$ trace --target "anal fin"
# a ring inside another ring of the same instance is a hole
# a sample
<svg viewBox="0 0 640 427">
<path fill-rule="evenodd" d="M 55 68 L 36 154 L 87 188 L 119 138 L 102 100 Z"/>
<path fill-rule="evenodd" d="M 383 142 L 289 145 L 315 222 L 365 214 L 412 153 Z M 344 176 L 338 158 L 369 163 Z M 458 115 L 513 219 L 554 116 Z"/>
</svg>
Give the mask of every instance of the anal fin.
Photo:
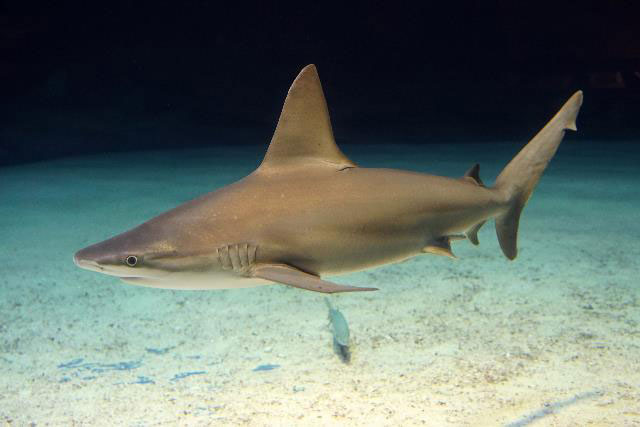
<svg viewBox="0 0 640 427">
<path fill-rule="evenodd" d="M 472 227 L 465 233 L 467 237 L 471 242 L 474 246 L 479 244 L 478 235 L 477 237 L 478 232 L 483 225 L 485 224 L 486 220 L 480 222 Z"/>
<path fill-rule="evenodd" d="M 317 276 L 302 271 L 290 266 L 283 264 L 265 264 L 254 267 L 252 276 L 298 288 L 323 293 L 355 292 L 362 291 L 370 291 L 379 290 L 376 288 L 370 288 L 341 285 L 323 280 Z"/>
</svg>

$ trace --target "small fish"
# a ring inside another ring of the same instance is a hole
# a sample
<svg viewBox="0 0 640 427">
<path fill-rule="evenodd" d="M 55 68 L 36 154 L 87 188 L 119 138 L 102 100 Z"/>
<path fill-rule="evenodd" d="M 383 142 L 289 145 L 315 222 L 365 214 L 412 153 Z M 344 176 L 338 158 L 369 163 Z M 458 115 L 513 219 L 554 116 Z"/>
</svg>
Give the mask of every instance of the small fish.
<svg viewBox="0 0 640 427">
<path fill-rule="evenodd" d="M 335 351 L 344 363 L 349 363 L 351 355 L 349 347 L 349 343 L 350 335 L 347 321 L 343 314 L 337 309 L 334 308 L 327 297 L 325 300 L 329 310 L 329 314 L 328 316 L 331 323 L 333 339 L 333 346 Z"/>
</svg>

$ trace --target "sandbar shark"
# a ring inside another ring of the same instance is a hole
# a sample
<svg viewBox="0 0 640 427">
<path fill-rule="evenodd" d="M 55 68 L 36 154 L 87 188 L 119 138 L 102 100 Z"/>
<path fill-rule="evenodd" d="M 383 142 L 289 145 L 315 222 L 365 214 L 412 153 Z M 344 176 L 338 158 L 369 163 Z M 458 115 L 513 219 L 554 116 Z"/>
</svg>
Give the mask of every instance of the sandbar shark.
<svg viewBox="0 0 640 427">
<path fill-rule="evenodd" d="M 490 188 L 480 180 L 478 164 L 473 166 L 460 178 L 450 178 L 403 170 L 360 167 L 344 155 L 335 142 L 327 106 L 316 67 L 308 64 L 299 74 L 290 88 L 266 155 L 257 169 L 243 179 L 174 208 L 126 232 L 78 251 L 73 258 L 79 267 L 118 277 L 129 284 L 175 289 L 212 289 L 246 287 L 274 283 L 325 293 L 375 290 L 377 288 L 342 285 L 323 280 L 322 276 L 343 274 L 403 260 L 425 253 L 452 256 L 451 240 L 466 239 L 478 245 L 477 231 L 488 219 L 494 219 L 500 247 L 508 259 L 516 258 L 518 226 L 521 212 L 547 165 L 555 153 L 567 129 L 576 130 L 576 119 L 583 100 L 582 91 L 576 92 L 550 121 L 507 165 Z"/>
</svg>

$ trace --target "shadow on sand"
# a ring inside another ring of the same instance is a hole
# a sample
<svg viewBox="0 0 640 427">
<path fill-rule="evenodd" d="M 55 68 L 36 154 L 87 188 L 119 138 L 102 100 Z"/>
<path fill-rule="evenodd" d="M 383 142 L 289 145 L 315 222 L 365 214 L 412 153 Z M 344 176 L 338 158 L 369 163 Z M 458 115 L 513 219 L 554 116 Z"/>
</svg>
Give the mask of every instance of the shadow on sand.
<svg viewBox="0 0 640 427">
<path fill-rule="evenodd" d="M 505 424 L 505 427 L 524 427 L 549 415 L 556 413 L 560 410 L 573 404 L 577 403 L 582 400 L 602 395 L 602 391 L 591 391 L 589 392 L 581 393 L 567 399 L 551 403 L 546 403 L 544 407 L 526 415 L 512 422 Z"/>
</svg>

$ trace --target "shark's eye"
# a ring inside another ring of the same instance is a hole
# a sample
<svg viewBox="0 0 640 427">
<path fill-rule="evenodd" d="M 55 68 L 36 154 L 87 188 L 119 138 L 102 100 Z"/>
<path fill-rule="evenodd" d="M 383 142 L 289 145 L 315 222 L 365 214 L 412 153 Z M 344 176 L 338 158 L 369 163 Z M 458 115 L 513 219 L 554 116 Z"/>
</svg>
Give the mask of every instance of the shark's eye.
<svg viewBox="0 0 640 427">
<path fill-rule="evenodd" d="M 128 266 L 132 267 L 136 265 L 138 261 L 137 257 L 132 255 L 129 256 L 128 255 L 125 261 Z"/>
</svg>

